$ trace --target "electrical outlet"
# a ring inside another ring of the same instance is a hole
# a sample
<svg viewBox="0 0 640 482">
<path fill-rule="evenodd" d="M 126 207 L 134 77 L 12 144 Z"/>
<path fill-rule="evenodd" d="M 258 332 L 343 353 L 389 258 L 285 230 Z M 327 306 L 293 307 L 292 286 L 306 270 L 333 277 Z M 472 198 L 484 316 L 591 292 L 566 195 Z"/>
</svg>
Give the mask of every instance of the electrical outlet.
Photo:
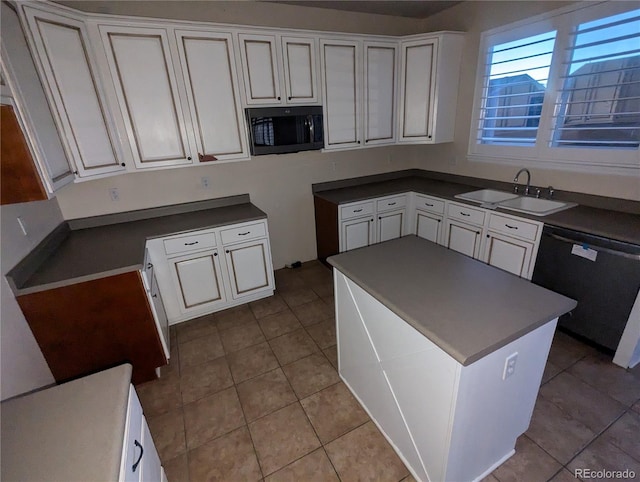
<svg viewBox="0 0 640 482">
<path fill-rule="evenodd" d="M 109 192 L 109 195 L 112 201 L 119 201 L 120 197 L 119 196 L 119 192 L 118 188 L 110 188 L 108 192 Z"/>
<path fill-rule="evenodd" d="M 211 186 L 210 179 L 208 176 L 205 176 L 201 177 L 201 187 L 204 189 L 209 189 Z"/>
<path fill-rule="evenodd" d="M 506 358 L 504 367 L 503 376 L 503 380 L 505 380 L 515 373 L 516 364 L 518 353 L 516 352 Z"/>
</svg>

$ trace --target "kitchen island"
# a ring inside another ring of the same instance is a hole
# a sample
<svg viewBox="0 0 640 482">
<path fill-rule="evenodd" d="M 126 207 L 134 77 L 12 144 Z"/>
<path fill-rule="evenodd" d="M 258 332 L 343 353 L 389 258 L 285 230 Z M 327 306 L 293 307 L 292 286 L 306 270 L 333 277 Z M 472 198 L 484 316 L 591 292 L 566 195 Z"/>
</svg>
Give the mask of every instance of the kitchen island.
<svg viewBox="0 0 640 482">
<path fill-rule="evenodd" d="M 415 236 L 408 236 L 334 256 L 328 260 L 334 268 L 339 367 L 340 375 L 406 464 L 417 480 L 447 481 L 480 480 L 512 455 L 517 437 L 527 431 L 558 317 L 576 307 L 575 301 L 532 284 L 527 281 Z"/>
</svg>

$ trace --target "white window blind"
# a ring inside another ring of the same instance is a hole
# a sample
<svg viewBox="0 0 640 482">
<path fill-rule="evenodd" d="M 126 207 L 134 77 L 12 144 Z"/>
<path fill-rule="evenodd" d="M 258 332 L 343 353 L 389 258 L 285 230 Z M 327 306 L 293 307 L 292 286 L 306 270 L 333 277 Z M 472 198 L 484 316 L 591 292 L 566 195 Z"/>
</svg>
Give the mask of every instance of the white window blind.
<svg viewBox="0 0 640 482">
<path fill-rule="evenodd" d="M 563 68 L 562 86 L 555 109 L 552 146 L 564 147 L 637 148 L 640 143 L 640 10 L 635 10 L 578 25 L 571 33 L 571 38 Z"/>
<path fill-rule="evenodd" d="M 479 132 L 479 143 L 491 144 L 533 145 L 536 139 L 549 72 L 556 33 L 553 31 L 490 47 L 486 57 L 483 104 L 481 111 L 482 127 Z"/>
</svg>

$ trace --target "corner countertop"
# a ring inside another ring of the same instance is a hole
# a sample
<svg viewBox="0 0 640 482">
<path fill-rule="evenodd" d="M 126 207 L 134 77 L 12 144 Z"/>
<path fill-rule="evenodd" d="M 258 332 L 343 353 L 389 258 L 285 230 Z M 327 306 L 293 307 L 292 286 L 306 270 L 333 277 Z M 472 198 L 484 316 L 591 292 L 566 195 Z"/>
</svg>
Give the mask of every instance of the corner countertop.
<svg viewBox="0 0 640 482">
<path fill-rule="evenodd" d="M 460 182 L 427 178 L 417 175 L 408 174 L 398 178 L 372 182 L 358 183 L 354 185 L 334 188 L 327 188 L 315 191 L 314 195 L 337 205 L 365 200 L 382 196 L 405 193 L 410 191 L 434 196 L 472 206 L 479 207 L 479 204 L 455 198 L 456 195 L 480 189 L 478 184 L 473 185 L 465 183 L 466 178 L 460 178 Z M 640 244 L 640 215 L 632 213 L 581 205 L 578 199 L 579 205 L 547 216 L 535 216 L 498 207 L 495 211 L 524 218 L 532 219 L 546 224 L 574 230 L 634 244 Z M 487 182 L 487 187 L 501 189 L 495 183 Z M 451 180 L 457 177 L 450 175 Z M 484 181 L 477 178 L 475 181 Z"/>
<path fill-rule="evenodd" d="M 468 365 L 530 332 L 574 308 L 578 304 L 573 300 L 533 284 L 528 281 L 418 237 L 412 235 L 329 257 L 327 261 L 368 293 L 464 366 Z"/>
<path fill-rule="evenodd" d="M 128 363 L 90 376 L 4 402 L 0 406 L 2 415 L 1 432 L 1 479 L 8 481 L 73 481 L 118 480 L 121 460 L 132 368 Z"/>
<path fill-rule="evenodd" d="M 130 212 L 71 221 L 63 225 L 7 274 L 16 295 L 26 294 L 141 269 L 144 262 L 145 244 L 148 239 L 267 218 L 266 214 L 249 202 L 248 195 L 217 199 L 203 202 Z"/>
</svg>

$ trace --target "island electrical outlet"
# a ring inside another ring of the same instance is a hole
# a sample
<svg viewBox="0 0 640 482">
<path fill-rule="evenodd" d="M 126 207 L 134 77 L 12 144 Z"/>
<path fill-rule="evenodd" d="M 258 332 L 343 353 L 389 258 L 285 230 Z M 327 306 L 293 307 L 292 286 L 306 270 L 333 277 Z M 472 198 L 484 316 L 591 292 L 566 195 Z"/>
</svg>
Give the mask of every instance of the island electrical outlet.
<svg viewBox="0 0 640 482">
<path fill-rule="evenodd" d="M 516 352 L 506 358 L 504 367 L 503 376 L 503 380 L 505 380 L 515 373 L 516 364 L 518 353 Z"/>
</svg>

